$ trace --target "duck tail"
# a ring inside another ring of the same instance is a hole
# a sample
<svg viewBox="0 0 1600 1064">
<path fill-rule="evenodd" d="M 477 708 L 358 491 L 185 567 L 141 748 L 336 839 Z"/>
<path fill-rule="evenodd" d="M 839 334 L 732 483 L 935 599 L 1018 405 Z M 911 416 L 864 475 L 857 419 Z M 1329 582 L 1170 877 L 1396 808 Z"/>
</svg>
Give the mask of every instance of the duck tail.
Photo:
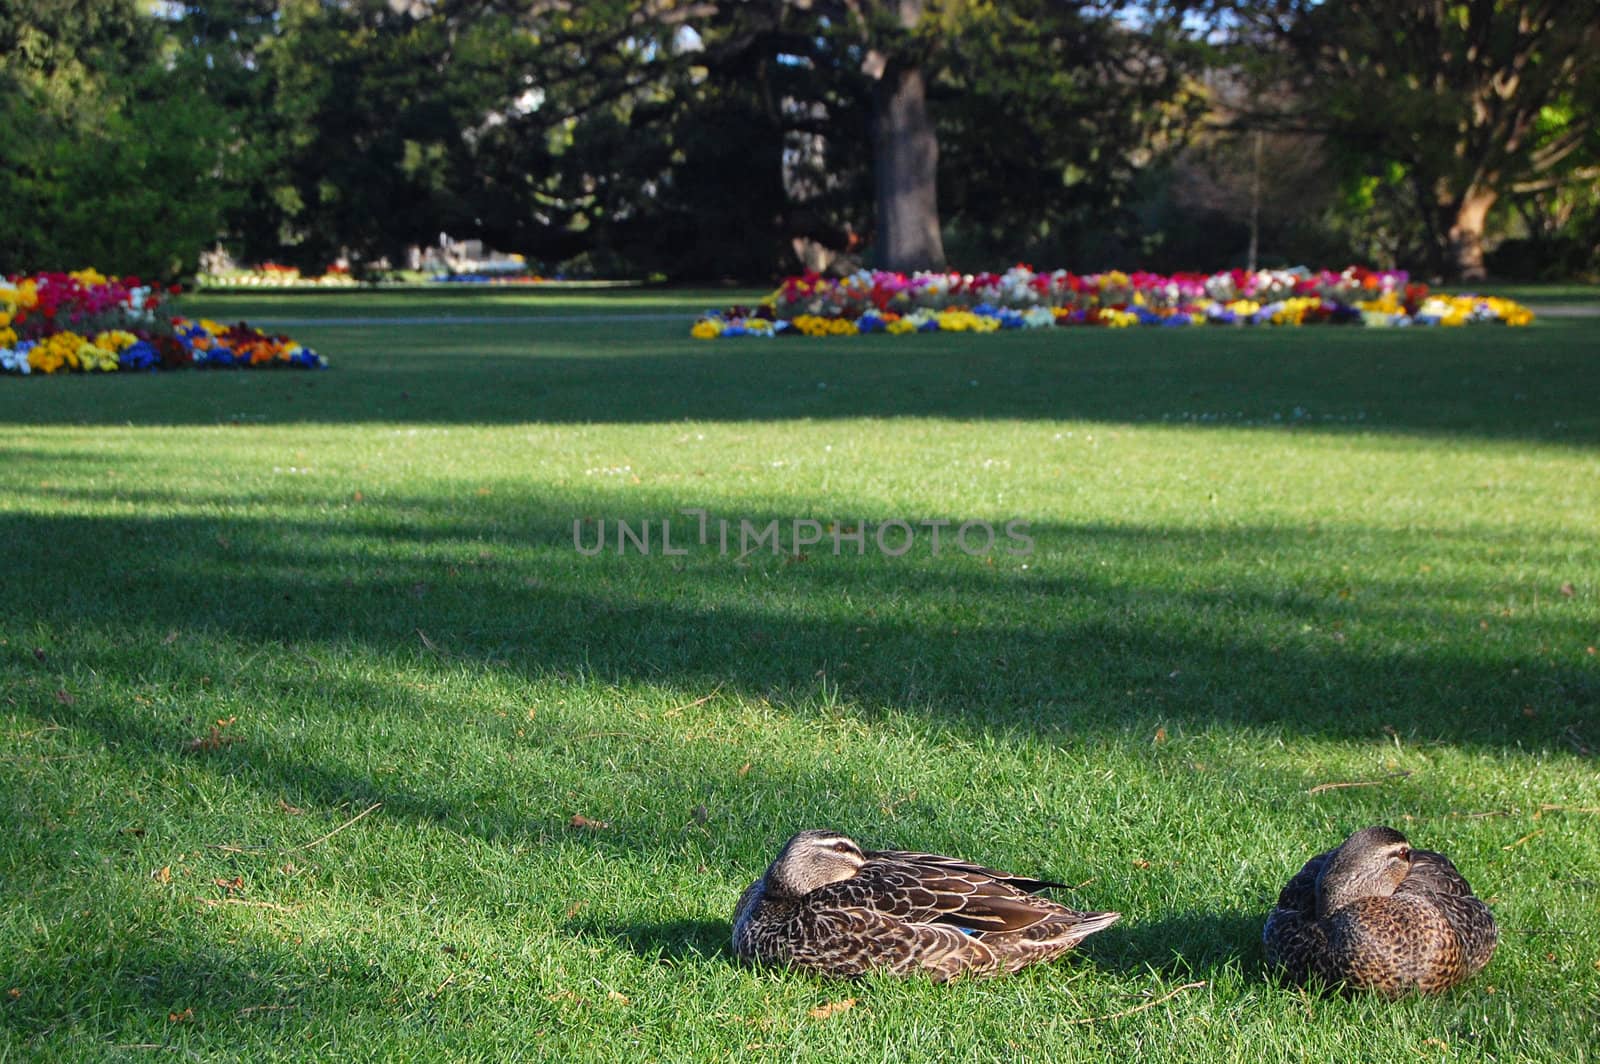
<svg viewBox="0 0 1600 1064">
<path fill-rule="evenodd" d="M 1009 935 L 985 937 L 984 944 L 993 949 L 1003 971 L 1013 972 L 1027 965 L 1052 959 L 1066 953 L 1091 934 L 1104 929 L 1120 919 L 1121 914 L 1116 912 L 1081 912 L 1065 909 L 1034 925 Z"/>
<path fill-rule="evenodd" d="M 1092 934 L 1105 929 L 1119 920 L 1122 914 L 1117 912 L 1081 912 L 1063 908 L 1037 924 L 1016 933 L 1018 939 L 1040 944 L 1047 944 L 1056 949 L 1063 950 L 1072 948 Z"/>
<path fill-rule="evenodd" d="M 1074 945 L 1090 935 L 1107 928 L 1121 919 L 1122 913 L 1112 911 L 1090 912 L 1074 912 L 1059 922 L 1063 930 Z"/>
</svg>

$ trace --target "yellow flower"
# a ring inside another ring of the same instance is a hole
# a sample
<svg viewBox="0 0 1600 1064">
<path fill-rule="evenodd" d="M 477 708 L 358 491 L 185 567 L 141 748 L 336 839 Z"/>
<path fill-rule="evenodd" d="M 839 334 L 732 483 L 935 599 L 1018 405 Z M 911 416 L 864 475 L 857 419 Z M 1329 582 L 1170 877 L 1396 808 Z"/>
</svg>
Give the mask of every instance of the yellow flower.
<svg viewBox="0 0 1600 1064">
<path fill-rule="evenodd" d="M 1281 308 L 1273 314 L 1271 321 L 1275 325 L 1282 325 L 1301 326 L 1306 312 L 1320 304 L 1320 297 L 1294 297 L 1282 301 Z"/>
<path fill-rule="evenodd" d="M 814 337 L 820 337 L 829 335 L 832 329 L 829 319 L 810 314 L 797 317 L 791 321 L 791 325 L 804 335 Z"/>
<path fill-rule="evenodd" d="M 73 371 L 81 368 L 80 349 L 88 345 L 83 337 L 71 332 L 62 332 L 53 335 L 35 346 L 29 353 L 29 362 L 33 369 L 46 374 L 64 370 Z"/>
<path fill-rule="evenodd" d="M 83 270 L 71 272 L 69 276 L 87 286 L 95 286 L 107 284 L 107 278 L 94 268 L 88 268 Z"/>
<path fill-rule="evenodd" d="M 77 354 L 80 365 L 86 371 L 112 372 L 118 368 L 118 359 L 116 353 L 86 341 L 80 345 Z"/>
<path fill-rule="evenodd" d="M 723 324 L 719 321 L 708 319 L 701 319 L 692 326 L 691 333 L 692 337 L 698 339 L 713 339 L 719 337 L 723 329 Z"/>
<path fill-rule="evenodd" d="M 93 342 L 96 347 L 118 354 L 137 342 L 137 337 L 130 333 L 120 330 L 108 330 L 95 335 Z"/>
<path fill-rule="evenodd" d="M 887 324 L 886 331 L 892 335 L 903 335 L 916 332 L 918 327 L 916 323 L 908 318 L 901 318 Z"/>
<path fill-rule="evenodd" d="M 988 332 L 998 328 L 998 320 L 985 318 L 965 310 L 947 310 L 936 315 L 940 330 L 951 332 Z"/>
<path fill-rule="evenodd" d="M 1532 311 L 1528 308 L 1511 300 L 1498 297 L 1489 297 L 1486 302 L 1499 318 L 1508 326 L 1525 326 L 1531 324 L 1534 318 Z"/>
</svg>

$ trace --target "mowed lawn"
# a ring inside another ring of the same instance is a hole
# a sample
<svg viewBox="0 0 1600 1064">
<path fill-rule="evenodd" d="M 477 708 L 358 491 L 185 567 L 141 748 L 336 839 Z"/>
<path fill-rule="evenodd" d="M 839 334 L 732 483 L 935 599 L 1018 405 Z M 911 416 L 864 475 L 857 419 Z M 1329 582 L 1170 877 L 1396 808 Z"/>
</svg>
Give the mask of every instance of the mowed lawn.
<svg viewBox="0 0 1600 1064">
<path fill-rule="evenodd" d="M 740 294 L 624 294 L 478 303 L 360 296 L 190 300 L 193 314 L 281 321 L 332 361 L 330 371 L 0 380 L 0 942 L 0 1059 L 613 1060 L 1596 1060 L 1600 985 L 1600 320 L 1556 319 L 1522 330 L 1130 330 L 809 341 L 690 341 L 687 319 L 566 320 L 577 315 L 686 313 Z M 1126 914 L 1066 959 L 1001 981 L 837 981 L 738 966 L 727 945 L 733 903 L 792 831 L 831 825 L 872 846 L 939 850 L 1072 884 L 1062 901 Z M 1280 886 L 1310 855 L 1375 822 L 1449 854 L 1501 921 L 1501 949 L 1482 977 L 1444 997 L 1396 1002 L 1303 994 L 1268 978 L 1258 933 Z M 894 520 L 953 522 L 935 555 L 926 531 L 898 558 L 827 539 L 796 552 L 720 550 L 718 520 L 849 531 Z M 1025 521 L 1032 553 L 952 548 L 953 527 Z M 476 314 L 494 304 L 498 324 L 342 324 L 347 318 Z M 654 528 L 651 553 L 616 551 L 616 519 Z M 709 543 L 696 542 L 685 508 L 709 513 Z M 685 554 L 660 553 L 662 519 Z"/>
</svg>

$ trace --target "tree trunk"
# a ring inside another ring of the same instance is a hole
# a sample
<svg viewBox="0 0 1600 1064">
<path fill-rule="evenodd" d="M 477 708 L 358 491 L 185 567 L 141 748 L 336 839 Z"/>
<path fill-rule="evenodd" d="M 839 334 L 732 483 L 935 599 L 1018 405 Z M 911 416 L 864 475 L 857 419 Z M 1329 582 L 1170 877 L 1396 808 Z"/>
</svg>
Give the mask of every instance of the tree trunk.
<svg viewBox="0 0 1600 1064">
<path fill-rule="evenodd" d="M 1465 194 L 1456 210 L 1448 235 L 1451 252 L 1451 267 L 1460 279 L 1466 281 L 1481 281 L 1487 277 L 1484 261 L 1483 238 L 1487 213 L 1498 197 L 1492 189 L 1473 187 Z"/>
<path fill-rule="evenodd" d="M 937 137 L 927 109 L 925 81 L 921 70 L 890 59 L 874 92 L 874 138 L 878 263 L 883 269 L 899 271 L 940 268 L 945 265 L 936 192 Z"/>
</svg>

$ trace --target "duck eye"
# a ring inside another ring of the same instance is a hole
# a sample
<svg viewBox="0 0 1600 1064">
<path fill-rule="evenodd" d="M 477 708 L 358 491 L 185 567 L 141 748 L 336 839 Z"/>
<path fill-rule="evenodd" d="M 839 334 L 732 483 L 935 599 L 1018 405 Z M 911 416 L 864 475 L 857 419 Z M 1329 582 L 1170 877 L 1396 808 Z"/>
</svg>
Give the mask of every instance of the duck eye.
<svg viewBox="0 0 1600 1064">
<path fill-rule="evenodd" d="M 851 843 L 842 840 L 834 843 L 833 848 L 840 853 L 851 853 L 855 848 Z"/>
</svg>

